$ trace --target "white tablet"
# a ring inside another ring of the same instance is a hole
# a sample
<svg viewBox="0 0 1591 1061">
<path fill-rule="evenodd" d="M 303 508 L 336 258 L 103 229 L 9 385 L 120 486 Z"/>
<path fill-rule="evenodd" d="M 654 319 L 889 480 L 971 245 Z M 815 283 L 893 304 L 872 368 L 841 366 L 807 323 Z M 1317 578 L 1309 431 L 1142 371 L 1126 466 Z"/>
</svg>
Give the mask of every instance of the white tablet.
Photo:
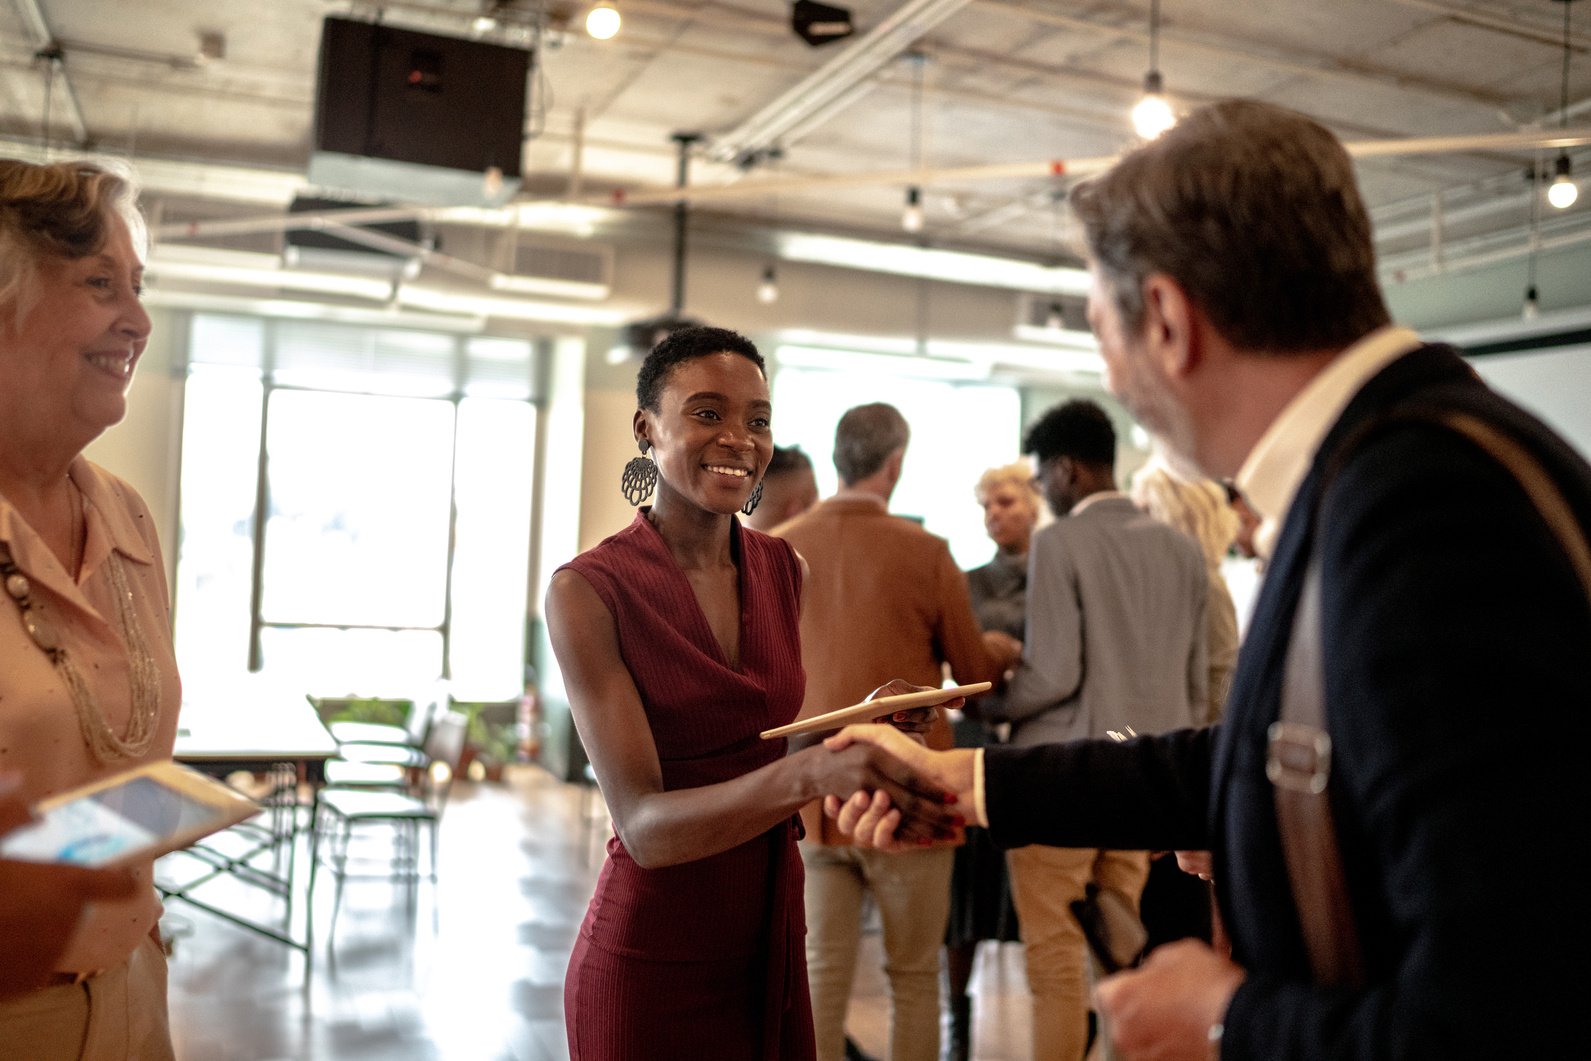
<svg viewBox="0 0 1591 1061">
<path fill-rule="evenodd" d="M 794 734 L 824 731 L 839 728 L 852 722 L 866 722 L 897 711 L 939 704 L 955 698 L 975 696 L 991 689 L 993 684 L 987 681 L 977 683 L 924 690 L 916 692 L 880 697 L 761 732 L 763 740 Z"/>
<path fill-rule="evenodd" d="M 259 805 L 230 788 L 198 772 L 169 761 L 148 764 L 51 797 L 32 808 L 37 820 L 0 836 L 0 857 L 24 861 L 59 862 L 92 867 L 111 867 L 154 857 L 188 846 L 203 837 L 259 813 Z"/>
</svg>

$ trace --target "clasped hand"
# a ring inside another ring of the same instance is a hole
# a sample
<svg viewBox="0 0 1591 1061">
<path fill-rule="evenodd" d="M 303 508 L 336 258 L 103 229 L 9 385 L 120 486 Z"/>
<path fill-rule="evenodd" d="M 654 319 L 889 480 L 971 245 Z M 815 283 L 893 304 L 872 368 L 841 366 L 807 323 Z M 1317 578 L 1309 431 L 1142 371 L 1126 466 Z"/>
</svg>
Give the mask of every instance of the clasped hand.
<svg viewBox="0 0 1591 1061">
<path fill-rule="evenodd" d="M 907 850 L 932 842 L 957 839 L 973 808 L 972 752 L 964 749 L 942 752 L 930 751 L 915 734 L 926 730 L 934 709 L 928 708 L 920 725 L 912 725 L 915 712 L 882 717 L 873 724 L 847 726 L 823 742 L 832 753 L 855 754 L 862 748 L 888 774 L 913 779 L 909 788 L 925 788 L 939 795 L 938 807 L 895 785 L 858 785 L 847 799 L 833 794 L 824 797 L 825 812 L 857 845 L 889 850 Z M 897 679 L 875 691 L 874 696 L 912 692 L 924 689 Z M 956 697 L 936 706 L 947 709 L 962 705 L 964 698 Z M 960 810 L 949 815 L 941 813 L 947 804 Z M 875 724 L 888 717 L 891 725 Z M 900 730 L 912 729 L 913 736 Z"/>
</svg>

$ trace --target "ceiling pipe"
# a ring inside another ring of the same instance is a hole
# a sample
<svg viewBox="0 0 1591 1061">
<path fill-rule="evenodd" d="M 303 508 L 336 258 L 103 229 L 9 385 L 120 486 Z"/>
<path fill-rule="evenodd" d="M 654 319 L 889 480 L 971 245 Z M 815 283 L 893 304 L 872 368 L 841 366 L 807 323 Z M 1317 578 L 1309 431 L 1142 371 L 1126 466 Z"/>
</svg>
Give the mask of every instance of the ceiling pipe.
<svg viewBox="0 0 1591 1061">
<path fill-rule="evenodd" d="M 959 183 L 1066 176 L 1078 177 L 1100 172 L 1115 162 L 1116 155 L 1067 160 L 1055 159 L 965 167 L 943 167 L 918 170 L 898 170 L 747 181 L 689 189 L 689 198 L 696 202 L 790 193 L 829 188 L 908 184 Z M 1459 136 L 1396 138 L 1349 142 L 1344 145 L 1350 155 L 1360 158 L 1577 147 L 1591 143 L 1591 129 L 1527 130 Z M 612 200 L 617 205 L 646 205 L 675 201 L 679 191 L 658 189 L 624 194 Z"/>
<path fill-rule="evenodd" d="M 60 44 L 48 24 L 38 0 L 16 0 L 16 5 L 31 37 L 37 56 L 54 65 L 59 80 L 68 120 L 71 124 L 74 144 L 80 147 L 87 144 L 89 136 L 80 101 L 67 73 Z"/>
<path fill-rule="evenodd" d="M 677 319 L 683 314 L 685 298 L 686 245 L 688 224 L 689 200 L 680 195 L 673 205 L 673 234 L 670 315 Z M 701 140 L 701 134 L 692 132 L 675 132 L 671 138 L 677 146 L 677 166 L 676 187 L 682 193 L 688 186 L 690 156 L 692 148 Z"/>
<path fill-rule="evenodd" d="M 374 250 L 404 258 L 415 259 L 424 265 L 447 271 L 474 281 L 488 283 L 500 274 L 495 270 L 439 252 L 423 244 L 334 221 L 326 221 L 315 228 L 339 238 Z"/>
<path fill-rule="evenodd" d="M 1446 18 L 1517 38 L 1551 45 L 1555 49 L 1563 47 L 1564 39 L 1562 31 L 1539 29 L 1519 23 L 1516 19 L 1488 14 L 1474 8 L 1461 8 L 1432 0 L 1393 0 L 1398 4 L 1432 12 Z M 1581 50 L 1591 49 L 1591 37 L 1576 33 L 1569 38 L 1571 44 Z"/>
<path fill-rule="evenodd" d="M 1180 50 L 1196 50 L 1219 59 L 1240 60 L 1247 67 L 1263 67 L 1285 74 L 1324 78 L 1361 85 L 1372 84 L 1407 92 L 1412 90 L 1435 98 L 1494 109 L 1507 102 L 1504 98 L 1447 84 L 1434 84 L 1414 79 L 1405 71 L 1384 70 L 1365 66 L 1344 67 L 1330 64 L 1341 62 L 1334 57 L 1320 56 L 1314 62 L 1300 61 L 1296 53 L 1279 54 L 1253 46 L 1237 47 L 1207 39 L 1195 32 L 1176 26 L 1168 28 L 1163 25 L 1158 32 L 1161 43 L 1173 43 Z M 1149 33 L 1137 23 L 1114 24 L 1051 10 L 1017 5 L 1003 0 L 976 0 L 979 8 L 1006 12 L 1014 16 L 1063 29 L 1106 35 L 1147 44 Z"/>
<path fill-rule="evenodd" d="M 1066 160 L 1059 159 L 965 167 L 943 167 L 745 181 L 721 186 L 661 189 L 588 198 L 582 205 L 603 206 L 635 206 L 702 202 L 849 187 L 919 185 L 1084 176 L 1104 171 L 1117 160 L 1115 155 Z M 1591 144 L 1591 129 L 1531 130 L 1478 135 L 1411 138 L 1351 142 L 1344 145 L 1350 155 L 1361 158 L 1463 152 L 1478 150 L 1518 151 L 1575 147 Z M 167 225 L 153 232 L 159 238 L 193 238 L 281 231 L 294 228 L 309 228 L 325 220 L 362 224 L 414 219 L 442 220 L 457 207 L 376 207 Z M 514 208 L 505 208 L 505 219 Z"/>
<path fill-rule="evenodd" d="M 1376 240 L 1383 242 L 1395 241 L 1422 233 L 1430 227 L 1433 210 L 1441 218 L 1444 228 L 1448 229 L 1499 214 L 1519 212 L 1522 198 L 1531 193 L 1527 187 L 1514 188 L 1512 180 L 1508 188 L 1463 206 L 1453 207 L 1446 204 L 1444 193 L 1438 192 L 1434 195 L 1441 204 L 1439 209 L 1432 207 L 1430 194 L 1423 198 L 1424 212 L 1399 221 L 1379 221 L 1372 215 L 1372 226 Z"/>
<path fill-rule="evenodd" d="M 782 139 L 798 124 L 808 130 L 818 123 L 815 115 L 833 116 L 841 106 L 854 102 L 860 96 L 851 90 L 877 72 L 940 23 L 966 6 L 971 0 L 910 0 L 830 60 L 736 127 L 715 137 L 710 157 L 721 162 L 752 162 L 774 146 L 788 146 Z"/>
<path fill-rule="evenodd" d="M 1417 250 L 1384 258 L 1377 269 L 1385 282 L 1401 283 L 1480 268 L 1525 257 L 1534 252 L 1545 253 L 1577 246 L 1591 241 L 1591 227 L 1579 222 L 1571 230 L 1537 240 L 1521 239 L 1518 230 L 1505 233 L 1494 233 L 1448 244 L 1442 262 L 1438 265 L 1432 264 L 1426 251 Z"/>
</svg>

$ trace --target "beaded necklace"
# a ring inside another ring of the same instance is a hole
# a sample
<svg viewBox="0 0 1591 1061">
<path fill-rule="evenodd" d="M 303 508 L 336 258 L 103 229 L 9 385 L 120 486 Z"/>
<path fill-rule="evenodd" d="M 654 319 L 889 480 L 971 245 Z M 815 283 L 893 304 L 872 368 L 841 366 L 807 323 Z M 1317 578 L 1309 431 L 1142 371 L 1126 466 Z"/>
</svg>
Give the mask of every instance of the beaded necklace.
<svg viewBox="0 0 1591 1061">
<path fill-rule="evenodd" d="M 124 565 L 118 552 L 111 550 L 106 561 L 107 576 L 115 596 L 117 623 L 128 657 L 131 710 L 125 734 L 119 735 L 112 729 L 93 694 L 46 615 L 42 604 L 31 599 L 31 582 L 18 567 L 6 543 L 0 541 L 0 573 L 7 595 L 18 604 L 23 626 L 37 647 L 48 656 L 67 688 L 75 708 L 83 740 L 96 761 L 102 764 L 143 756 L 152 744 L 160 707 L 160 675 L 136 615 Z M 80 562 L 77 544 L 80 528 L 73 528 L 73 559 Z M 74 498 L 74 522 L 83 522 L 76 514 L 77 504 Z M 75 484 L 71 486 L 73 494 L 79 493 Z"/>
</svg>

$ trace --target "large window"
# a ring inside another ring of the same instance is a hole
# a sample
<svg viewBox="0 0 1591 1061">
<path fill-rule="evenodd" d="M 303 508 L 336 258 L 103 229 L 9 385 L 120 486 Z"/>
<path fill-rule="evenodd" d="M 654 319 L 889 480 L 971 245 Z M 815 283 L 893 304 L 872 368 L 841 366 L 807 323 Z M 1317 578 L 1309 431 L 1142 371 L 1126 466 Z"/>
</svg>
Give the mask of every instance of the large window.
<svg viewBox="0 0 1591 1061">
<path fill-rule="evenodd" d="M 407 694 L 446 674 L 462 699 L 501 699 L 518 693 L 523 675 L 535 421 L 533 348 L 522 341 L 203 314 L 194 318 L 186 393 L 176 623 L 179 658 L 189 682 L 223 681 L 253 669 L 298 687 L 326 693 Z"/>
<path fill-rule="evenodd" d="M 994 552 L 983 526 L 982 513 L 973 496 L 974 483 L 987 468 L 1020 459 L 1021 410 L 1018 390 L 1006 385 L 910 377 L 849 367 L 844 371 L 781 366 L 773 379 L 774 436 L 779 445 L 799 445 L 812 459 L 822 496 L 829 496 L 838 486 L 832 458 L 835 426 L 846 409 L 880 400 L 896 406 L 909 422 L 912 432 L 901 480 L 889 505 L 893 513 L 921 518 L 927 529 L 947 539 L 958 565 L 965 569 L 986 563 Z"/>
</svg>

